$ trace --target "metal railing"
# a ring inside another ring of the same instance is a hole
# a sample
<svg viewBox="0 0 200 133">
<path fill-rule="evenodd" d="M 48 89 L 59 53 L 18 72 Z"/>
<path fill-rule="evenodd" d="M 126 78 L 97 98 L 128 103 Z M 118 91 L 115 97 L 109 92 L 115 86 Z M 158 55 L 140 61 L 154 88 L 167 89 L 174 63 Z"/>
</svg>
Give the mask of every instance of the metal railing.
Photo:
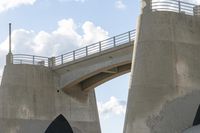
<svg viewBox="0 0 200 133">
<path fill-rule="evenodd" d="M 59 65 L 72 61 L 85 57 L 90 55 L 104 51 L 115 47 L 121 45 L 128 43 L 134 40 L 135 38 L 135 30 L 133 30 L 128 32 L 127 32 L 113 37 L 99 42 L 97 43 L 92 44 L 82 48 L 74 50 L 74 51 L 60 55 L 56 57 L 55 58 L 55 64 L 56 66 Z"/>
<path fill-rule="evenodd" d="M 49 66 L 49 67 L 61 65 L 68 62 L 74 61 L 81 58 L 97 53 L 125 44 L 130 43 L 135 39 L 135 30 L 132 30 L 127 32 L 113 37 L 87 46 L 58 56 L 49 58 L 47 57 L 31 55 L 21 54 L 14 54 L 13 57 L 13 64 L 27 64 L 40 65 Z M 190 3 L 184 2 L 177 0 L 161 0 L 163 1 L 156 0 L 152 0 L 151 3 L 151 8 L 153 12 L 156 11 L 168 11 L 173 12 L 184 13 L 190 15 L 195 15 L 200 14 L 200 6 Z"/>
<path fill-rule="evenodd" d="M 33 55 L 21 54 L 14 54 L 13 57 L 13 64 L 27 64 L 38 65 L 49 66 L 49 59 L 48 57 L 38 56 Z"/>
<path fill-rule="evenodd" d="M 135 37 L 135 30 L 132 30 L 127 32 L 113 37 L 87 46 L 61 55 L 54 57 L 49 58 L 47 57 L 31 55 L 21 54 L 14 54 L 13 57 L 13 64 L 26 64 L 41 65 L 50 67 L 55 66 L 61 65 L 68 62 L 74 61 L 81 58 L 97 53 L 110 49 L 111 49 L 118 46 L 129 43 L 131 46 L 131 42 L 134 41 Z"/>
<path fill-rule="evenodd" d="M 152 12 L 153 11 L 166 11 L 175 12 L 182 13 L 190 15 L 194 15 L 196 14 L 196 10 L 195 8 L 197 5 L 190 3 L 185 2 L 177 0 L 166 0 L 160 1 L 156 0 L 152 0 L 151 5 Z"/>
</svg>

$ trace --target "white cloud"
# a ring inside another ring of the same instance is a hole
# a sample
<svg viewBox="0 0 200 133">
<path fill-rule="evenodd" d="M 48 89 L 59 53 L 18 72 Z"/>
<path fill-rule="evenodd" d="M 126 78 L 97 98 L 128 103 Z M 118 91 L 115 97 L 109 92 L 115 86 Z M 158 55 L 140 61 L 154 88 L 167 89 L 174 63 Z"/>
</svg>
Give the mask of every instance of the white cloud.
<svg viewBox="0 0 200 133">
<path fill-rule="evenodd" d="M 126 7 L 126 6 L 123 2 L 123 0 L 117 0 L 115 3 L 115 7 L 118 9 L 125 9 Z"/>
<path fill-rule="evenodd" d="M 83 46 L 86 44 L 88 45 L 97 42 L 106 38 L 108 38 L 108 32 L 98 26 L 89 21 L 83 22 L 82 27 L 78 27 L 76 23 L 75 23 L 73 19 L 63 19 L 58 22 L 58 27 L 54 31 L 47 33 L 49 32 L 44 31 L 36 32 L 32 30 L 18 29 L 13 31 L 12 34 L 12 46 L 14 53 L 19 53 L 34 54 L 48 56 L 56 55 L 70 51 Z M 0 44 L 0 51 L 7 51 L 8 41 L 8 37 L 6 40 L 1 43 Z M 82 35 L 77 32 L 80 28 L 82 29 L 83 33 Z"/>
<path fill-rule="evenodd" d="M 34 30 L 17 29 L 12 32 L 12 49 L 13 53 L 17 53 L 30 54 L 46 56 L 52 56 L 61 54 L 74 50 L 87 44 L 88 45 L 93 43 L 108 38 L 108 32 L 99 26 L 97 26 L 93 23 L 89 21 L 84 22 L 79 28 L 73 19 L 63 19 L 58 22 L 58 27 L 54 30 L 51 32 L 42 31 L 38 32 L 32 31 Z M 0 75 L 2 75 L 2 70 L 3 66 L 5 63 L 5 59 L 6 55 L 8 52 L 8 37 L 2 42 L 0 42 Z M 79 33 L 80 30 L 82 30 L 82 34 Z"/>
<path fill-rule="evenodd" d="M 10 9 L 12 9 L 16 7 L 18 7 L 22 5 L 32 5 L 37 1 L 35 0 L 1 0 L 0 3 L 0 12 L 2 12 L 6 11 Z"/>
<path fill-rule="evenodd" d="M 82 25 L 82 27 L 84 34 L 82 37 L 82 40 L 85 44 L 90 43 L 97 42 L 106 38 L 104 37 L 108 35 L 108 32 L 101 28 L 102 27 L 96 26 L 92 23 L 93 22 L 87 21 Z"/>
<path fill-rule="evenodd" d="M 110 97 L 109 101 L 105 102 L 106 103 L 98 102 L 98 108 L 100 115 L 105 115 L 103 116 L 108 117 L 112 114 L 117 115 L 124 115 L 126 110 L 126 103 L 125 101 L 121 101 L 116 98 L 112 96 L 113 97 Z"/>
</svg>

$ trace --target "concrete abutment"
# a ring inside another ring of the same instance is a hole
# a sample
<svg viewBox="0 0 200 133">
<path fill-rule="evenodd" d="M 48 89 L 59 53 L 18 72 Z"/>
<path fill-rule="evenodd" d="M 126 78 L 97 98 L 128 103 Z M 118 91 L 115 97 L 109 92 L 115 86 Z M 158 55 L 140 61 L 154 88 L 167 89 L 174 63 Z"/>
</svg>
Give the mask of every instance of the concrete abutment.
<svg viewBox="0 0 200 133">
<path fill-rule="evenodd" d="M 70 96 L 61 91 L 57 92 L 57 84 L 55 78 L 55 73 L 48 68 L 43 66 L 25 65 L 14 65 L 10 64 L 5 66 L 2 82 L 0 90 L 0 133 L 43 133 L 49 125 L 59 114 L 63 114 L 69 122 L 74 130 L 75 133 L 101 133 L 100 126 L 98 115 L 96 100 L 94 90 L 88 91 L 88 99 L 83 102 L 78 101 Z"/>
</svg>

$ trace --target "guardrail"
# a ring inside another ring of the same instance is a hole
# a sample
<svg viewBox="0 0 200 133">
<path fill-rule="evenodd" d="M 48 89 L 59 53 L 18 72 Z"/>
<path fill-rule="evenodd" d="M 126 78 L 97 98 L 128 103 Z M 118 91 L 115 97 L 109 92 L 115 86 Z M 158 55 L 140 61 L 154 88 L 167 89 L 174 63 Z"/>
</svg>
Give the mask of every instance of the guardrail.
<svg viewBox="0 0 200 133">
<path fill-rule="evenodd" d="M 74 61 L 81 58 L 97 53 L 125 44 L 129 43 L 135 39 L 135 30 L 132 30 L 127 32 L 113 37 L 87 46 L 58 56 L 49 58 L 47 57 L 31 55 L 21 54 L 14 54 L 13 57 L 13 64 L 27 64 L 40 65 L 49 66 L 49 67 L 61 65 L 68 62 Z M 173 12 L 184 13 L 190 15 L 200 15 L 200 6 L 190 3 L 184 2 L 177 0 L 166 0 L 162 1 L 156 0 L 152 0 L 151 3 L 151 9 L 153 12 L 156 11 L 168 11 Z"/>
<path fill-rule="evenodd" d="M 131 42 L 135 39 L 135 30 L 132 30 L 127 32 L 113 37 L 87 46 L 79 49 L 73 50 L 75 51 L 70 52 L 54 57 L 49 58 L 47 57 L 31 55 L 21 54 L 14 54 L 13 57 L 13 64 L 26 64 L 41 65 L 50 67 L 55 66 L 61 65 L 68 62 L 74 61 L 81 58 L 97 53 L 113 48 L 121 45 L 129 43 L 131 46 Z"/>
<path fill-rule="evenodd" d="M 59 56 L 55 57 L 55 64 L 56 66 L 59 65 L 72 61 L 85 57 L 90 55 L 104 51 L 115 47 L 121 45 L 128 43 L 134 40 L 135 38 L 135 30 L 134 30 L 127 32 L 113 37 L 93 44 L 73 51 L 68 53 L 63 54 Z"/>
<path fill-rule="evenodd" d="M 198 12 L 196 7 L 197 7 L 199 6 L 191 3 L 189 3 L 185 2 L 176 0 L 163 0 L 165 1 L 152 0 L 151 5 L 152 12 L 153 11 L 169 11 L 173 12 L 184 13 L 190 15 L 197 15 Z"/>
<path fill-rule="evenodd" d="M 49 59 L 48 57 L 38 56 L 33 55 L 21 54 L 14 54 L 13 57 L 13 64 L 29 64 L 38 65 L 49 66 Z"/>
</svg>

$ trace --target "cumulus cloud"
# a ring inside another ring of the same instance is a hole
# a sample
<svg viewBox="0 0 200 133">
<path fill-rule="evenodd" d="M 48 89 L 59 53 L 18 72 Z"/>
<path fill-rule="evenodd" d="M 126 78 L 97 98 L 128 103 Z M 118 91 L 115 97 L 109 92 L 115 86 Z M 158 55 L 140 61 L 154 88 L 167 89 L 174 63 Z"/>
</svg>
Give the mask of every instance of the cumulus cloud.
<svg viewBox="0 0 200 133">
<path fill-rule="evenodd" d="M 32 30 L 18 29 L 13 31 L 12 34 L 12 41 L 13 49 L 14 53 L 21 53 L 42 55 L 47 56 L 51 56 L 56 55 L 67 52 L 68 51 L 73 50 L 79 47 L 97 42 L 106 38 L 108 38 L 108 32 L 99 26 L 97 26 L 93 23 L 89 21 L 84 22 L 81 27 L 78 27 L 74 20 L 70 18 L 71 19 L 64 19 L 59 21 L 57 29 L 51 32 L 42 31 L 38 32 L 36 32 Z M 7 48 L 8 44 L 8 37 L 6 40 L 1 43 L 0 44 L 0 49 L 1 51 L 5 51 L 9 48 Z M 83 33 L 84 34 L 80 34 L 79 35 L 78 30 L 82 29 Z"/>
<path fill-rule="evenodd" d="M 100 115 L 105 115 L 103 116 L 110 117 L 108 116 L 112 114 L 117 115 L 124 115 L 126 110 L 126 103 L 125 101 L 121 101 L 117 99 L 118 98 L 111 96 L 113 97 L 110 97 L 109 101 L 105 102 L 106 103 L 100 102 L 98 102 L 98 108 Z"/>
<path fill-rule="evenodd" d="M 13 53 L 33 54 L 36 55 L 48 56 L 48 57 L 65 53 L 76 49 L 80 47 L 94 43 L 104 39 L 108 38 L 108 32 L 99 26 L 97 26 L 93 23 L 89 21 L 84 22 L 81 26 L 79 26 L 75 23 L 73 19 L 69 18 L 71 19 L 65 19 L 58 21 L 58 25 L 56 29 L 50 32 L 42 31 L 36 32 L 32 30 L 21 29 L 17 29 L 12 32 L 12 49 Z M 4 63 L 5 65 L 5 57 L 8 52 L 8 37 L 2 42 L 0 42 L 0 65 L 1 63 L 0 70 L 1 70 L 2 70 L 3 65 Z M 77 31 L 82 31 L 82 34 L 81 34 Z M 0 72 L 0 75 L 2 75 L 2 71 Z"/>
<path fill-rule="evenodd" d="M 1 0 L 0 3 L 0 13 L 6 11 L 10 9 L 12 9 L 16 7 L 18 7 L 22 5 L 32 5 L 37 1 L 35 0 Z"/>
<path fill-rule="evenodd" d="M 115 7 L 118 9 L 125 9 L 126 7 L 126 6 L 123 1 L 124 0 L 117 0 L 115 3 Z"/>
<path fill-rule="evenodd" d="M 82 27 L 84 34 L 82 37 L 83 42 L 88 43 L 97 42 L 97 41 L 105 39 L 105 36 L 109 35 L 108 34 L 108 32 L 103 29 L 99 26 L 95 26 L 92 22 L 88 21 L 86 21 L 82 26 Z"/>
</svg>

